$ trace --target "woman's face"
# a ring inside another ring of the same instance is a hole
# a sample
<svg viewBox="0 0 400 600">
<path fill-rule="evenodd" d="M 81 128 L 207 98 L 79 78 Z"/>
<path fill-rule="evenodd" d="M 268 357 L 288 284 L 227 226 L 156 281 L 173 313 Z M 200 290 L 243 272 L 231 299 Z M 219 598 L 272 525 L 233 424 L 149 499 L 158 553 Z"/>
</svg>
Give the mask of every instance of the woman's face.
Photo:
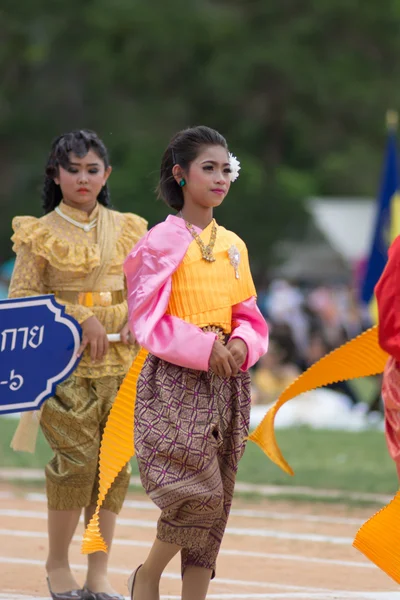
<svg viewBox="0 0 400 600">
<path fill-rule="evenodd" d="M 185 204 L 192 203 L 207 208 L 213 208 L 219 206 L 223 201 L 229 190 L 231 182 L 230 175 L 231 171 L 228 154 L 227 150 L 222 146 L 217 146 L 213 145 L 205 147 L 191 164 L 188 172 L 185 177 L 186 184 L 183 188 L 184 200 Z"/>
<path fill-rule="evenodd" d="M 98 195 L 105 184 L 111 172 L 110 166 L 106 169 L 103 161 L 93 150 L 89 150 L 87 154 L 83 157 L 79 157 L 71 152 L 69 158 L 70 162 L 68 168 L 59 167 L 58 175 L 54 179 L 55 183 L 60 185 L 64 202 L 72 207 L 87 211 L 91 211 L 95 207 Z"/>
</svg>

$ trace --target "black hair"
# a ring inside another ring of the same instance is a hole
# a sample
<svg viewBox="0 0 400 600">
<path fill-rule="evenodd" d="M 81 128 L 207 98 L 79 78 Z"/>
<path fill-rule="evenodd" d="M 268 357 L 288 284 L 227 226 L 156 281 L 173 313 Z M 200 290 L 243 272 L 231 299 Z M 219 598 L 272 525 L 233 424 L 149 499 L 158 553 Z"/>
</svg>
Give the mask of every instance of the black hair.
<svg viewBox="0 0 400 600">
<path fill-rule="evenodd" d="M 184 204 L 183 190 L 176 181 L 172 173 L 173 167 L 178 163 L 183 170 L 188 170 L 191 164 L 197 157 L 205 146 L 221 146 L 228 150 L 227 142 L 223 136 L 215 130 L 205 126 L 197 126 L 182 130 L 173 137 L 163 155 L 161 163 L 159 183 L 157 189 L 158 198 L 162 199 L 170 207 L 178 211 L 182 209 Z"/>
<path fill-rule="evenodd" d="M 58 174 L 60 166 L 67 170 L 70 164 L 69 155 L 72 151 L 77 156 L 82 158 L 92 149 L 103 162 L 106 169 L 108 168 L 110 163 L 106 146 L 94 131 L 83 129 L 73 131 L 62 135 L 58 137 L 53 141 L 50 153 L 45 170 L 45 177 L 42 195 L 44 213 L 46 214 L 52 211 L 62 201 L 62 193 L 59 185 L 55 183 L 54 179 Z M 97 201 L 107 207 L 111 206 L 109 190 L 107 184 L 101 188 Z"/>
</svg>

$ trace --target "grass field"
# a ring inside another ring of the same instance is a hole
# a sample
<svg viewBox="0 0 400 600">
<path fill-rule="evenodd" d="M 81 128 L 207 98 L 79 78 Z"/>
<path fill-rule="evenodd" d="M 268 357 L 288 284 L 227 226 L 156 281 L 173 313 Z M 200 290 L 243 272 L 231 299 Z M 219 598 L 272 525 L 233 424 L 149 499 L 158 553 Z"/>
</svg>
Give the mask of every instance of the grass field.
<svg viewBox="0 0 400 600">
<path fill-rule="evenodd" d="M 277 431 L 277 438 L 283 454 L 295 471 L 295 477 L 288 476 L 277 467 L 252 443 L 248 443 L 246 451 L 240 465 L 238 480 L 243 482 L 261 484 L 276 484 L 290 486 L 307 486 L 318 489 L 336 489 L 347 491 L 391 494 L 397 492 L 398 484 L 394 464 L 388 455 L 383 432 L 374 430 L 355 432 L 328 431 L 303 428 L 294 428 Z M 13 419 L 0 418 L 0 467 L 23 467 L 42 468 L 52 455 L 41 433 L 38 442 L 36 454 L 14 453 L 9 446 L 17 421 Z M 137 475 L 137 466 L 133 459 L 133 473 Z"/>
</svg>

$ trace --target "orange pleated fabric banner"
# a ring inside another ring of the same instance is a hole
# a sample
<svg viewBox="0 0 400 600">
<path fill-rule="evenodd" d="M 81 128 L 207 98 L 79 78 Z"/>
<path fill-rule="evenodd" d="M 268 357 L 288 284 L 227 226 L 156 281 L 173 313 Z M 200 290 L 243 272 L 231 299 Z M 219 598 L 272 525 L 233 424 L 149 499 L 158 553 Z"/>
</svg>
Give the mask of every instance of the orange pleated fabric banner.
<svg viewBox="0 0 400 600">
<path fill-rule="evenodd" d="M 294 475 L 293 470 L 283 456 L 277 443 L 274 430 L 274 422 L 277 412 L 286 402 L 303 393 L 335 382 L 382 373 L 389 356 L 380 347 L 378 341 L 378 327 L 375 326 L 335 350 L 318 361 L 287 387 L 251 435 L 249 439 L 257 444 L 273 462 L 289 474 Z"/>
<path fill-rule="evenodd" d="M 383 372 L 389 356 L 380 347 L 378 341 L 378 327 L 373 327 L 329 354 L 313 365 L 285 390 L 274 405 L 268 412 L 261 423 L 248 438 L 254 442 L 266 453 L 268 457 L 286 472 L 293 475 L 293 470 L 283 456 L 276 440 L 274 429 L 274 418 L 281 406 L 291 399 L 300 394 L 325 385 L 339 381 L 379 374 Z M 400 583 L 400 490 L 392 501 L 364 524 L 359 530 L 352 545 L 398 583 Z"/>
<path fill-rule="evenodd" d="M 399 491 L 391 502 L 371 518 L 360 528 L 353 542 L 353 546 L 362 553 L 395 581 L 400 584 L 400 549 L 399 545 L 400 535 L 400 493 Z"/>
<path fill-rule="evenodd" d="M 100 532 L 99 523 L 99 512 L 106 495 L 117 475 L 134 454 L 134 410 L 136 398 L 136 389 L 138 378 L 148 353 L 143 347 L 134 361 L 123 382 L 113 403 L 102 438 L 99 459 L 99 494 L 95 512 L 85 531 L 81 548 L 83 555 L 101 551 L 107 552 L 108 548 Z"/>
</svg>

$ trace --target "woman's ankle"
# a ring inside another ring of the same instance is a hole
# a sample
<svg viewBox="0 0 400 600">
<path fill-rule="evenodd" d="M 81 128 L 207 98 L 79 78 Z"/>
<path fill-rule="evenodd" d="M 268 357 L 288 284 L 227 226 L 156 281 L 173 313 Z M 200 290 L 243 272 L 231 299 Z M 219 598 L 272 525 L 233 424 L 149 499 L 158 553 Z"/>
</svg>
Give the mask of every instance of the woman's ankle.
<svg viewBox="0 0 400 600">
<path fill-rule="evenodd" d="M 48 558 L 45 565 L 46 572 L 49 574 L 50 573 L 57 570 L 66 570 L 70 571 L 70 567 L 68 558 L 60 560 L 56 560 L 52 558 Z"/>
<path fill-rule="evenodd" d="M 56 593 L 68 592 L 75 590 L 80 589 L 80 586 L 72 573 L 70 568 L 68 562 L 66 563 L 62 563 L 62 566 L 55 566 L 54 563 L 46 564 L 46 569 L 48 581 L 52 591 Z"/>
<path fill-rule="evenodd" d="M 138 574 L 139 578 L 139 573 L 142 581 L 149 585 L 158 587 L 160 583 L 162 572 L 161 573 L 153 568 L 153 567 L 145 562 L 140 568 Z"/>
</svg>

